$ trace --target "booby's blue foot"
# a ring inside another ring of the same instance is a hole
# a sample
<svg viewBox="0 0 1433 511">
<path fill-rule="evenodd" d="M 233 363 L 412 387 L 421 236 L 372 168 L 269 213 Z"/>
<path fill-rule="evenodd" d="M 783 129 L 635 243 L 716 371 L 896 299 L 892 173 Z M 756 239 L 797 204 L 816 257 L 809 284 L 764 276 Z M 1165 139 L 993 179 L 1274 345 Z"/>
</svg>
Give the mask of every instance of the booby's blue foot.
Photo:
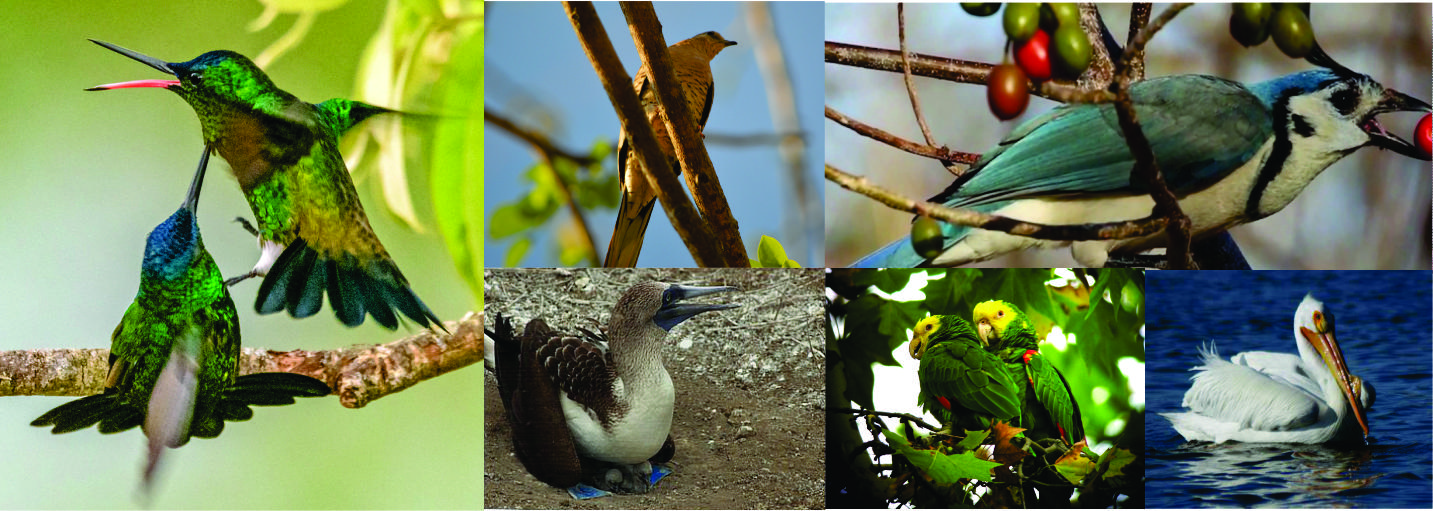
<svg viewBox="0 0 1433 511">
<path fill-rule="evenodd" d="M 589 486 L 585 484 L 580 483 L 566 490 L 575 500 L 586 500 L 606 496 L 611 494 L 610 492 Z"/>
<path fill-rule="evenodd" d="M 652 464 L 645 462 L 640 464 L 630 465 L 610 465 L 604 470 L 600 470 L 592 476 L 591 485 L 581 483 L 567 490 L 574 499 L 583 500 L 601 497 L 614 493 L 629 494 L 643 494 L 649 492 L 660 480 L 673 473 L 673 469 L 667 464 Z"/>
</svg>

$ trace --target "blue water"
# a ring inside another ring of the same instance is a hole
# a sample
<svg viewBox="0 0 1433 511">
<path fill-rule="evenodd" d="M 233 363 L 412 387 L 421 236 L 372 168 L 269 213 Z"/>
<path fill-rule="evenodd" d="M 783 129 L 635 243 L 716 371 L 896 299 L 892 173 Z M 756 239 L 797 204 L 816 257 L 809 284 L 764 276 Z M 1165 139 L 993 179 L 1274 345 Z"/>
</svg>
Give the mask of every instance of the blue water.
<svg viewBox="0 0 1433 511">
<path fill-rule="evenodd" d="M 1244 272 L 1161 272 L 1148 272 L 1146 296 L 1147 324 L 1147 507 L 1154 508 L 1222 507 L 1429 508 L 1433 502 L 1433 358 L 1433 273 L 1376 271 L 1316 272 L 1272 271 Z M 1376 401 L 1368 416 L 1371 436 L 1367 447 L 1347 448 L 1286 444 L 1186 443 L 1159 413 L 1182 411 L 1181 403 L 1201 342 L 1215 340 L 1223 358 L 1250 349 L 1296 353 L 1292 330 L 1293 311 L 1310 290 L 1334 313 L 1338 340 L 1351 372 L 1374 384 Z"/>
</svg>

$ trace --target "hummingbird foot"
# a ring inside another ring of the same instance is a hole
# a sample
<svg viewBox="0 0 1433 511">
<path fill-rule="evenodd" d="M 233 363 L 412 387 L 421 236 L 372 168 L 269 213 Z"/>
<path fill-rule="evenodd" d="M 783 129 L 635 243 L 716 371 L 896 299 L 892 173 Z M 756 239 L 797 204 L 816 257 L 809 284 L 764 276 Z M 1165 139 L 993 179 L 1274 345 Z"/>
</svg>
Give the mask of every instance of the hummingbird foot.
<svg viewBox="0 0 1433 511">
<path fill-rule="evenodd" d="M 246 219 L 242 217 L 236 217 L 235 222 L 239 223 L 243 229 L 252 235 L 256 237 L 260 237 L 260 232 L 251 222 Z"/>
<path fill-rule="evenodd" d="M 241 282 L 250 278 L 262 276 L 262 274 L 256 270 L 252 270 L 241 275 L 231 278 L 225 280 L 224 283 L 226 287 L 231 287 Z"/>
</svg>

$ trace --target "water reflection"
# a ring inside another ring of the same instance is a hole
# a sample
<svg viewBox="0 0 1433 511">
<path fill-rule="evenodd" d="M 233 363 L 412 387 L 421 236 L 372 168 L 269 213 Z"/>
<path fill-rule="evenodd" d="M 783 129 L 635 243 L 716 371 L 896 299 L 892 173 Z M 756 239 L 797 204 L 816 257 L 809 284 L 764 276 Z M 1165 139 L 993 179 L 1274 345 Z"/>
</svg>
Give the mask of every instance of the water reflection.
<svg viewBox="0 0 1433 511">
<path fill-rule="evenodd" d="M 1196 442 L 1184 444 L 1172 450 L 1157 454 L 1176 475 L 1177 484 L 1199 505 L 1278 506 L 1352 507 L 1359 504 L 1358 495 L 1366 494 L 1383 473 L 1368 474 L 1359 471 L 1374 459 L 1377 446 L 1337 449 L 1314 445 L 1288 444 L 1247 444 L 1237 443 L 1215 444 Z"/>
</svg>

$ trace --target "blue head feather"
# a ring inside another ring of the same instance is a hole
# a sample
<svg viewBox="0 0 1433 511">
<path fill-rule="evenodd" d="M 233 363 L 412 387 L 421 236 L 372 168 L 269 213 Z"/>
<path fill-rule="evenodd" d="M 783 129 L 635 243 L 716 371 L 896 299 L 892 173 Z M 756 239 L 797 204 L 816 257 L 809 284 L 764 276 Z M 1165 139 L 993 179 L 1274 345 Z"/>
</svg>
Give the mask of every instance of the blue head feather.
<svg viewBox="0 0 1433 511">
<path fill-rule="evenodd" d="M 1322 88 L 1329 83 L 1341 79 L 1333 71 L 1322 69 L 1304 71 L 1287 75 L 1251 85 L 1247 88 L 1267 107 L 1271 109 L 1280 97 L 1291 97 L 1310 93 Z"/>
</svg>

